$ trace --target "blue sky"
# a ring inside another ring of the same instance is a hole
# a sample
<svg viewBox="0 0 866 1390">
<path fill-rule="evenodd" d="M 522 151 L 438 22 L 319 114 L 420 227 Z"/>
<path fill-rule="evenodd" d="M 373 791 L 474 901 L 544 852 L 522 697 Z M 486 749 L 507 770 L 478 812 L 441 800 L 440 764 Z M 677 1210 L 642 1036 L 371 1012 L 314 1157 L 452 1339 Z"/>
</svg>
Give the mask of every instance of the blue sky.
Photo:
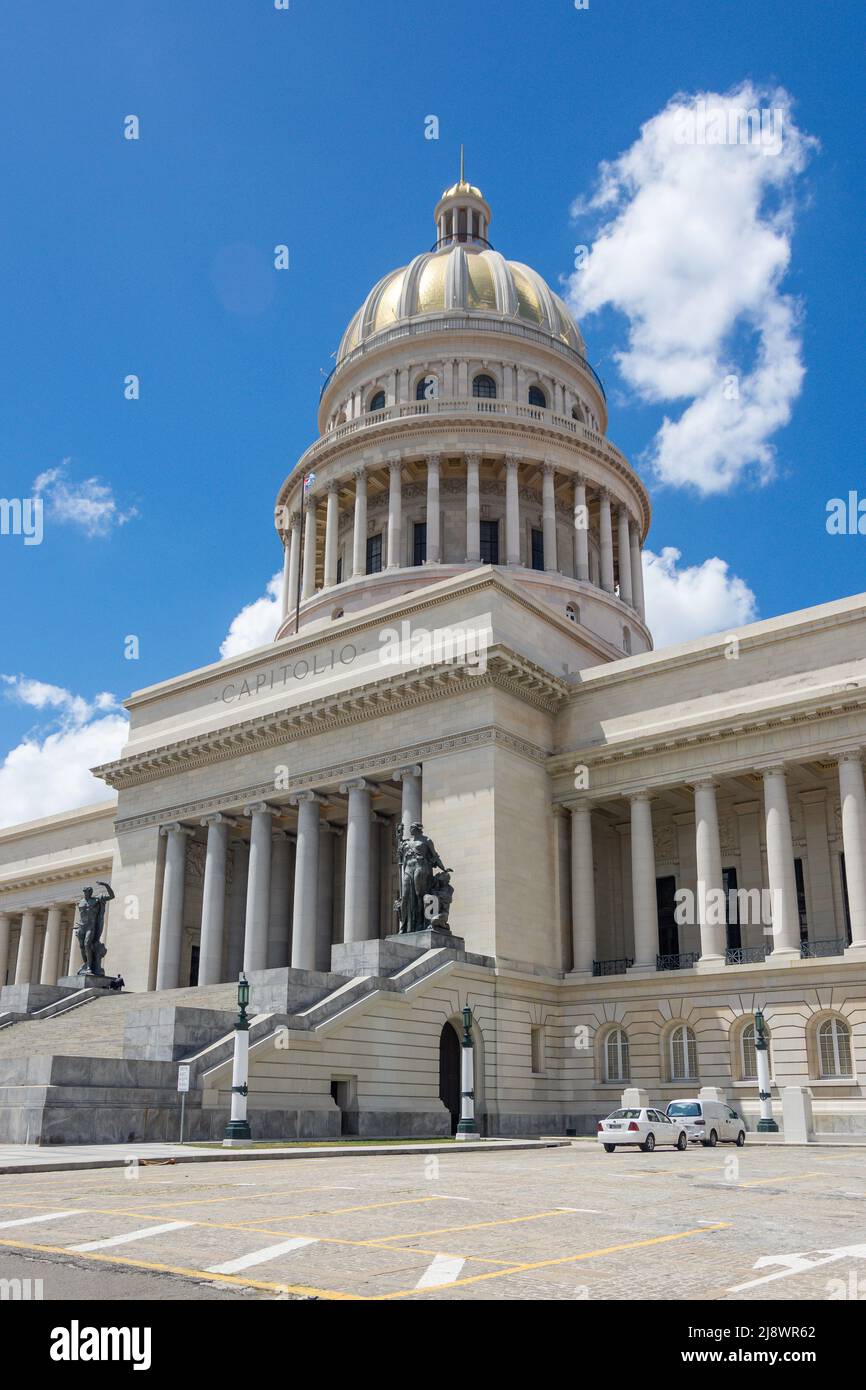
<svg viewBox="0 0 866 1390">
<path fill-rule="evenodd" d="M 804 376 L 787 424 L 770 432 L 776 475 L 762 486 L 749 466 L 727 491 L 703 495 L 688 485 L 653 485 L 652 549 L 675 545 L 685 568 L 719 555 L 753 592 L 762 617 L 862 590 L 863 538 L 827 536 L 824 521 L 827 498 L 866 486 L 862 466 L 864 114 L 862 101 L 863 7 L 854 3 L 596 0 L 579 12 L 571 0 L 436 0 L 292 0 L 286 12 L 266 0 L 156 0 L 137 6 L 6 0 L 0 16 L 0 118 L 4 132 L 0 266 L 5 343 L 0 420 L 0 495 L 28 497 L 36 477 L 49 473 L 59 506 L 83 497 L 102 518 L 102 535 L 73 522 L 49 524 L 40 547 L 0 536 L 0 584 L 4 598 L 0 669 L 92 699 L 103 690 L 119 695 L 214 659 L 236 613 L 260 596 L 281 558 L 270 518 L 278 484 L 314 435 L 317 393 L 345 325 L 375 279 L 433 242 L 432 209 L 466 142 L 468 174 L 493 205 L 492 242 L 508 256 L 530 262 L 558 289 L 573 269 L 574 246 L 598 234 L 599 213 L 576 225 L 568 210 L 598 187 L 599 166 L 624 154 L 677 93 L 785 89 L 798 130 L 813 140 L 782 196 L 790 260 L 777 289 L 795 308 Z M 629 317 L 610 297 L 581 323 L 591 358 L 609 388 L 611 439 L 639 463 L 667 414 L 675 419 L 689 402 L 641 399 L 616 360 L 629 343 Z M 0 706 L 0 759 L 52 712 L 68 720 L 62 700 L 24 699 L 10 682 Z M 748 371 L 755 326 L 745 321 L 726 337 L 725 352 Z M 291 270 L 271 269 L 276 243 L 290 247 Z M 124 377 L 140 375 L 141 399 L 124 400 Z M 129 113 L 141 119 L 138 141 L 122 138 Z M 127 633 L 141 640 L 138 661 L 123 657 Z M 440 140 L 424 140 L 424 119 L 439 117 Z"/>
</svg>

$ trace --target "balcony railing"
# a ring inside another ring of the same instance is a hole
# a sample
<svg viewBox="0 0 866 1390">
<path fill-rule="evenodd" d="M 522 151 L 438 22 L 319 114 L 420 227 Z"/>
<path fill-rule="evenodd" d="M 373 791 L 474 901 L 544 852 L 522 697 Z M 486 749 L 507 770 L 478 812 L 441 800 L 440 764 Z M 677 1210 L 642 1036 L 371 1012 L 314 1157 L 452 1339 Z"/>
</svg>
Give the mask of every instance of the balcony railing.
<svg viewBox="0 0 866 1390">
<path fill-rule="evenodd" d="M 843 937 L 801 941 L 800 948 L 801 958 L 806 959 L 844 955 L 847 942 Z"/>
<path fill-rule="evenodd" d="M 656 971 L 667 971 L 692 968 L 700 958 L 700 952 L 687 952 L 674 954 L 656 955 Z"/>
<path fill-rule="evenodd" d="M 729 948 L 725 949 L 725 964 L 745 964 L 762 963 L 766 960 L 767 948 L 763 945 L 758 946 Z"/>
<path fill-rule="evenodd" d="M 624 974 L 633 964 L 633 958 L 618 958 L 603 960 L 593 960 L 592 973 L 594 977 Z"/>
<path fill-rule="evenodd" d="M 420 401 L 404 402 L 361 415 L 329 430 L 307 449 L 293 471 L 293 475 L 301 471 L 308 472 L 311 464 L 321 452 L 369 427 L 391 422 L 401 422 L 412 417 L 457 416 L 477 416 L 530 421 L 561 431 L 579 442 L 585 442 L 600 450 L 617 466 L 632 472 L 631 466 L 615 445 L 584 423 L 545 408 L 514 401 L 469 397 L 465 398 L 438 398 Z"/>
</svg>

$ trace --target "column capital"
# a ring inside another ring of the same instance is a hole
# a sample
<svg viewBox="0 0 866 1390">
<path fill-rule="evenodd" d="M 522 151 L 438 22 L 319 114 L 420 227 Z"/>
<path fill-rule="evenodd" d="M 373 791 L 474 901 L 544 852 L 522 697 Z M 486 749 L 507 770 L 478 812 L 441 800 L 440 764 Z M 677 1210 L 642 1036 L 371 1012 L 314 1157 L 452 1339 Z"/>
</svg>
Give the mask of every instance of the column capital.
<svg viewBox="0 0 866 1390">
<path fill-rule="evenodd" d="M 546 457 L 543 461 L 542 468 L 544 477 L 554 477 L 557 471 L 556 466 L 553 460 Z"/>
<path fill-rule="evenodd" d="M 596 803 L 591 797 L 583 796 L 584 797 L 571 798 L 560 804 L 561 808 L 567 810 L 572 813 L 591 813 L 595 808 Z"/>
<path fill-rule="evenodd" d="M 862 748 L 854 748 L 852 749 L 838 750 L 833 752 L 832 757 L 840 764 L 846 762 L 853 762 L 862 763 Z"/>
<path fill-rule="evenodd" d="M 481 458 L 481 453 L 477 451 L 467 451 L 464 456 L 468 466 L 475 467 L 480 466 Z"/>
<path fill-rule="evenodd" d="M 200 820 L 200 825 L 204 827 L 215 825 L 225 824 L 230 828 L 237 828 L 239 821 L 221 812 L 217 812 L 203 816 Z"/>
<path fill-rule="evenodd" d="M 408 777 L 418 777 L 422 775 L 422 769 L 420 765 L 414 764 L 395 769 L 392 774 L 391 780 L 396 781 L 401 781 Z"/>
<path fill-rule="evenodd" d="M 392 475 L 401 476 L 403 460 L 401 453 L 389 453 L 387 460 L 389 469 Z"/>
<path fill-rule="evenodd" d="M 356 485 L 361 483 L 362 481 L 366 482 L 367 470 L 367 465 L 364 463 L 355 465 L 352 469 L 352 477 L 356 480 Z"/>
<path fill-rule="evenodd" d="M 353 791 L 374 791 L 378 790 L 377 785 L 368 781 L 362 777 L 357 777 L 340 784 L 340 792 L 343 794 Z"/>
<path fill-rule="evenodd" d="M 779 762 L 757 766 L 755 771 L 760 773 L 765 782 L 771 776 L 777 775 L 786 776 L 786 764 Z"/>
<path fill-rule="evenodd" d="M 275 807 L 264 801 L 260 801 L 249 804 L 243 808 L 243 815 L 250 818 L 256 814 L 266 814 L 277 818 L 282 812 L 281 808 Z"/>
<path fill-rule="evenodd" d="M 160 826 L 159 834 L 167 837 L 170 834 L 194 835 L 193 828 L 186 826 L 179 822 L 175 821 L 166 823 Z"/>
<path fill-rule="evenodd" d="M 694 791 L 700 788 L 714 788 L 718 786 L 718 778 L 710 773 L 705 775 L 699 775 L 688 779 L 686 785 L 690 786 Z"/>
<path fill-rule="evenodd" d="M 644 788 L 626 794 L 626 799 L 631 803 L 647 803 L 652 801 L 655 797 L 655 793 L 648 789 Z"/>
<path fill-rule="evenodd" d="M 331 480 L 325 485 L 324 490 L 325 493 L 328 498 L 339 494 L 341 485 L 339 481 L 335 480 Z"/>
<path fill-rule="evenodd" d="M 308 516 L 311 512 L 315 512 L 318 506 L 319 498 L 318 493 L 309 490 L 304 500 L 304 509 Z"/>
<path fill-rule="evenodd" d="M 292 806 L 298 806 L 303 803 L 315 802 L 321 805 L 328 803 L 325 797 L 311 789 L 307 789 L 296 793 L 289 797 L 289 804 Z"/>
<path fill-rule="evenodd" d="M 425 455 L 425 460 L 428 470 L 436 470 L 440 467 L 441 461 L 441 453 L 430 453 Z"/>
<path fill-rule="evenodd" d="M 301 521 L 301 513 L 300 509 L 294 509 L 289 515 L 289 531 L 299 528 Z"/>
<path fill-rule="evenodd" d="M 521 462 L 521 455 L 514 453 L 506 453 L 505 458 L 506 468 L 509 470 L 516 470 Z"/>
</svg>

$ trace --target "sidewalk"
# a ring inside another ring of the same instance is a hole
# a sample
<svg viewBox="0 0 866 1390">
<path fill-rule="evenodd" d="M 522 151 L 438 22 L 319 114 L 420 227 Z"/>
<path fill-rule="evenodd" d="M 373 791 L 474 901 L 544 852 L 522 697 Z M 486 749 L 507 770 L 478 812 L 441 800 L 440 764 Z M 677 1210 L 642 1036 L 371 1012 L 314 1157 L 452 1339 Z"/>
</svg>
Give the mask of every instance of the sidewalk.
<svg viewBox="0 0 866 1390">
<path fill-rule="evenodd" d="M 343 1142 L 337 1145 L 269 1147 L 243 1149 L 160 1143 L 50 1146 L 0 1144 L 0 1176 L 44 1171 L 53 1172 L 127 1167 L 136 1164 L 158 1164 L 281 1159 L 335 1158 L 357 1156 L 428 1154 L 449 1155 L 470 1152 L 493 1152 L 568 1146 L 572 1141 L 556 1136 L 551 1138 L 518 1140 L 496 1138 L 457 1143 L 452 1140 L 434 1140 L 403 1144 L 399 1142 L 358 1144 Z"/>
</svg>

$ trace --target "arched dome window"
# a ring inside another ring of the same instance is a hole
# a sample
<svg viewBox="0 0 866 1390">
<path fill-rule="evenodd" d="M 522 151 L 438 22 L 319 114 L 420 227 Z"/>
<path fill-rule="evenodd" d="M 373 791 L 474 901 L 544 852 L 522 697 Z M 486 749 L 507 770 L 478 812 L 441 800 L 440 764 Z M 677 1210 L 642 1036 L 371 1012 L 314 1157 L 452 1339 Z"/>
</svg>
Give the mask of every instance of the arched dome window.
<svg viewBox="0 0 866 1390">
<path fill-rule="evenodd" d="M 547 399 L 543 390 L 538 385 L 534 385 L 529 388 L 528 397 L 528 403 L 533 406 L 544 408 L 547 406 Z"/>
<path fill-rule="evenodd" d="M 630 629 L 625 625 L 622 630 L 622 647 L 625 654 L 630 655 L 632 646 Z"/>
<path fill-rule="evenodd" d="M 386 404 L 386 398 L 384 390 L 379 390 L 374 394 L 369 403 L 368 408 L 369 412 L 374 412 L 384 409 Z"/>
<path fill-rule="evenodd" d="M 571 412 L 572 418 L 576 421 L 583 423 L 584 421 L 584 414 L 579 405 L 574 405 Z"/>
<path fill-rule="evenodd" d="M 439 393 L 439 386 L 437 376 L 429 374 L 419 378 L 416 384 L 415 393 L 415 397 L 416 401 L 425 401 L 437 398 Z"/>
<path fill-rule="evenodd" d="M 573 603 L 569 603 L 566 607 L 566 618 L 577 625 L 580 621 L 579 606 Z"/>
<path fill-rule="evenodd" d="M 492 377 L 486 374 L 480 374 L 473 379 L 472 390 L 473 397 L 482 398 L 495 399 L 497 395 L 496 383 Z"/>
</svg>

